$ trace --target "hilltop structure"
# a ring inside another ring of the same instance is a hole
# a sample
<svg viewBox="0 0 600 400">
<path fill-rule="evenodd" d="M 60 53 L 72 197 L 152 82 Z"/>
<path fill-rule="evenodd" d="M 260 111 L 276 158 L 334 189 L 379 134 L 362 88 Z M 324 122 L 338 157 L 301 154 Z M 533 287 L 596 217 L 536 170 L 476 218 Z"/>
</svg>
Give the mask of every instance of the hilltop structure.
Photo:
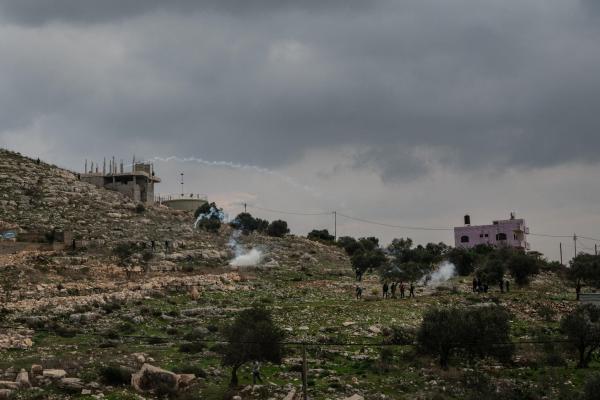
<svg viewBox="0 0 600 400">
<path fill-rule="evenodd" d="M 201 206 L 208 203 L 207 197 L 203 195 L 190 193 L 191 194 L 169 195 L 162 195 L 158 196 L 156 200 L 158 204 L 164 205 L 170 208 L 175 210 L 188 211 L 195 211 Z"/>
<path fill-rule="evenodd" d="M 471 248 L 480 245 L 490 245 L 498 247 L 504 246 L 526 250 L 530 250 L 530 245 L 527 241 L 526 235 L 529 234 L 529 229 L 526 224 L 524 219 L 517 219 L 514 213 L 511 213 L 510 219 L 493 221 L 491 225 L 477 225 L 471 226 L 470 215 L 465 215 L 464 220 L 464 226 L 454 228 L 455 243 L 455 247 Z"/>
<path fill-rule="evenodd" d="M 109 161 L 108 172 L 105 160 L 101 173 L 97 164 L 95 168 L 93 162 L 88 170 L 87 160 L 85 166 L 85 173 L 80 175 L 80 180 L 93 184 L 98 187 L 103 188 L 121 193 L 130 198 L 135 202 L 150 205 L 154 203 L 154 184 L 161 182 L 160 178 L 156 177 L 152 163 L 137 163 L 134 157 L 131 170 L 125 172 L 123 162 L 121 162 L 118 169 L 114 159 Z"/>
</svg>

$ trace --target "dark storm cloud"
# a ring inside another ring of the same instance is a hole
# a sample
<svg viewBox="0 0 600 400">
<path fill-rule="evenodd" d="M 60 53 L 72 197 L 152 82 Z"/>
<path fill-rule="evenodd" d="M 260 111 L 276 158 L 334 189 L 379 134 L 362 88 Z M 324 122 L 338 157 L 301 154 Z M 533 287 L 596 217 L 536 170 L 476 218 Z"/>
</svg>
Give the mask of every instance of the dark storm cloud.
<svg viewBox="0 0 600 400">
<path fill-rule="evenodd" d="M 331 9 L 343 9 L 364 8 L 370 4 L 372 0 L 307 0 L 301 1 L 287 0 L 158 0 L 45 0 L 3 0 L 0 4 L 0 9 L 5 19 L 27 24 L 36 25 L 53 22 L 96 23 L 114 20 L 120 20 L 157 11 L 162 11 L 182 13 L 193 12 L 222 12 L 234 15 L 245 15 L 285 10 L 302 10 L 318 12 L 327 11 Z"/>
<path fill-rule="evenodd" d="M 46 1 L 0 1 L 5 23 L 0 40 L 0 90 L 0 132 L 20 131 L 35 125 L 76 152 L 88 152 L 92 142 L 96 151 L 112 152 L 108 143 L 117 139 L 123 148 L 138 148 L 142 142 L 146 154 L 194 156 L 274 167 L 288 164 L 313 149 L 335 149 L 345 145 L 358 148 L 353 167 L 376 169 L 387 182 L 426 174 L 433 165 L 470 170 L 547 167 L 571 162 L 598 162 L 600 158 L 600 81 L 597 77 L 600 60 L 600 30 L 590 17 L 591 2 L 531 1 L 480 2 L 475 0 L 439 1 L 212 1 Z"/>
</svg>

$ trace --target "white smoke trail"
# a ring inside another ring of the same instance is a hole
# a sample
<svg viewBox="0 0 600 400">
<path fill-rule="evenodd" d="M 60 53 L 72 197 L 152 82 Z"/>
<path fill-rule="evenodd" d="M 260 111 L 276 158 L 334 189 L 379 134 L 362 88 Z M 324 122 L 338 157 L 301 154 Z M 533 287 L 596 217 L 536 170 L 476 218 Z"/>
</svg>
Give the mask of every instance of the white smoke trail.
<svg viewBox="0 0 600 400">
<path fill-rule="evenodd" d="M 215 218 L 222 222 L 226 219 L 226 214 L 221 210 L 214 207 L 211 207 L 208 213 L 202 214 L 199 215 L 194 224 L 194 228 L 197 228 L 199 223 L 204 219 Z"/>
<path fill-rule="evenodd" d="M 445 261 L 438 266 L 436 270 L 421 279 L 419 283 L 428 286 L 432 287 L 436 287 L 445 282 L 449 280 L 456 275 L 456 267 L 451 262 Z"/>
<path fill-rule="evenodd" d="M 165 162 L 170 162 L 172 161 L 184 163 L 196 163 L 214 167 L 222 167 L 234 169 L 252 171 L 257 173 L 276 177 L 295 187 L 313 194 L 318 195 L 315 189 L 307 185 L 304 185 L 292 178 L 286 175 L 266 168 L 253 165 L 242 164 L 226 161 L 211 161 L 196 157 L 182 157 L 172 156 L 166 157 L 154 156 L 146 161 Z"/>
</svg>

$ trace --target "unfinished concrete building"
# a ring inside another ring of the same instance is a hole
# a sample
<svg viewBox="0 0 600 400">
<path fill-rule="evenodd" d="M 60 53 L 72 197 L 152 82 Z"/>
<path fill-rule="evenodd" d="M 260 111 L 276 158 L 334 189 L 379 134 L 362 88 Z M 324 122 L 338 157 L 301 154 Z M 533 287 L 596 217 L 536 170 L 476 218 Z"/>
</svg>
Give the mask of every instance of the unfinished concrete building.
<svg viewBox="0 0 600 400">
<path fill-rule="evenodd" d="M 85 166 L 85 173 L 80 175 L 81 180 L 95 185 L 96 186 L 121 193 L 130 198 L 136 203 L 140 203 L 151 206 L 154 202 L 154 184 L 160 182 L 159 178 L 155 176 L 153 164 L 136 162 L 134 158 L 130 172 L 125 170 L 122 160 L 118 168 L 113 158 L 109 163 L 107 171 L 106 161 L 104 161 L 101 172 L 98 165 L 94 168 L 93 162 L 88 170 L 87 160 Z"/>
</svg>

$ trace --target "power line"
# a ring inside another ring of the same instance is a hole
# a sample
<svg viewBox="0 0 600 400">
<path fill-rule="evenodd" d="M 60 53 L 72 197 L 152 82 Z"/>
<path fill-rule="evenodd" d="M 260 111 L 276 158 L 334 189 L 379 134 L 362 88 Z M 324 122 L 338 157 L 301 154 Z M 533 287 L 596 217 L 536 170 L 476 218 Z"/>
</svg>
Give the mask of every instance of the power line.
<svg viewBox="0 0 600 400">
<path fill-rule="evenodd" d="M 597 242 L 600 242 L 600 239 L 598 239 L 590 237 L 582 236 L 578 236 L 578 238 L 581 238 Z"/>
<path fill-rule="evenodd" d="M 381 226 L 385 227 L 402 229 L 411 230 L 416 230 L 437 231 L 453 231 L 453 228 L 446 228 L 424 227 L 410 226 L 396 225 L 390 224 L 369 220 L 362 218 L 353 217 L 345 214 L 337 213 L 338 216 L 341 216 L 346 218 L 352 220 L 369 224 Z"/>
<path fill-rule="evenodd" d="M 286 211 L 278 210 L 267 208 L 250 205 L 247 205 L 248 208 L 251 208 L 268 212 L 275 213 L 292 215 L 307 216 L 319 216 L 332 215 L 333 212 L 304 212 Z"/>
<path fill-rule="evenodd" d="M 453 231 L 454 228 L 414 226 L 389 224 L 364 218 L 356 217 L 334 211 L 324 212 L 309 212 L 287 211 L 268 208 L 251 205 L 247 207 L 268 212 L 287 215 L 310 216 L 329 216 L 333 214 L 351 220 L 368 224 L 390 228 L 409 230 L 428 231 Z M 555 234 L 531 232 L 528 235 L 539 237 L 554 238 L 563 238 L 570 239 L 574 238 L 572 234 Z M 578 234 L 577 238 L 582 238 L 600 243 L 600 239 L 587 236 L 579 236 Z"/>
<path fill-rule="evenodd" d="M 572 239 L 573 237 L 573 235 L 555 235 L 551 234 L 535 233 L 530 232 L 529 235 L 534 236 L 544 237 L 555 238 L 567 238 Z"/>
</svg>

